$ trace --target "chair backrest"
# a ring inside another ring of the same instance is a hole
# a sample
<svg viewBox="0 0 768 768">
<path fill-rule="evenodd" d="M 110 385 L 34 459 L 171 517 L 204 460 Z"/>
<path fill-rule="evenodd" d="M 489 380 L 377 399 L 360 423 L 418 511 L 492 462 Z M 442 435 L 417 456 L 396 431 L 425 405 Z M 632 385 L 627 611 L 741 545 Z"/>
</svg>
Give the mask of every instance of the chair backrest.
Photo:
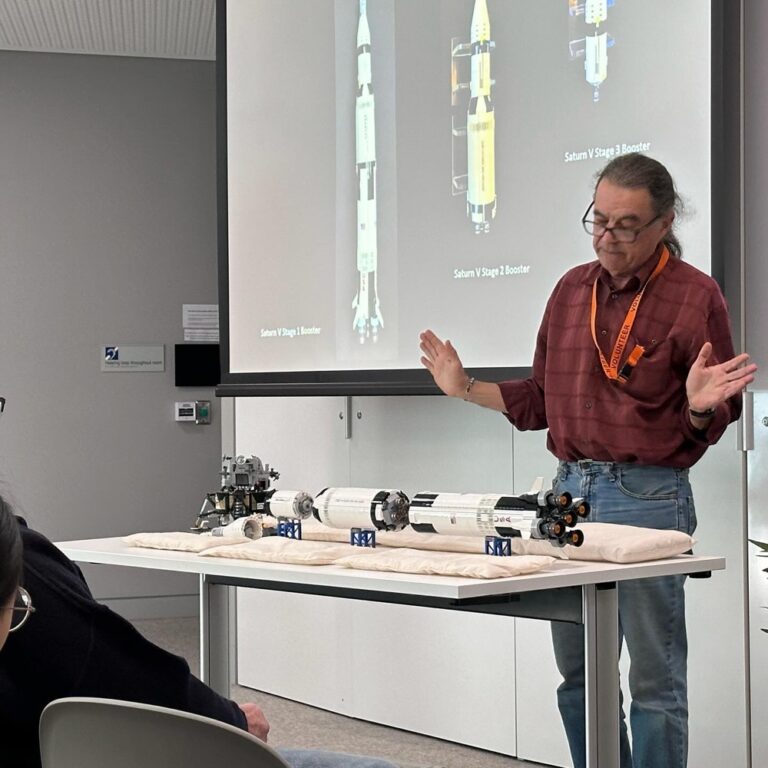
<svg viewBox="0 0 768 768">
<path fill-rule="evenodd" d="M 230 768 L 289 768 L 286 762 L 271 748 L 245 731 L 209 718 L 162 707 L 108 699 L 86 698 L 64 698 L 51 702 L 43 711 L 40 722 L 40 745 L 43 768 L 180 768 L 210 768 L 215 765 Z"/>
</svg>

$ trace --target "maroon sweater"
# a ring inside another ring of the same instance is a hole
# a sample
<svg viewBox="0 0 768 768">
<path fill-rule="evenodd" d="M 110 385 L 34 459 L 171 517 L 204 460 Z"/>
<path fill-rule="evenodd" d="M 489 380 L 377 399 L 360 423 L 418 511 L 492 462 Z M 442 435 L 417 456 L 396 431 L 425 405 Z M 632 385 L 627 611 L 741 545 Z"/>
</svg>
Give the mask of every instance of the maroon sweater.
<svg viewBox="0 0 768 768">
<path fill-rule="evenodd" d="M 684 468 L 692 466 L 740 414 L 741 398 L 738 394 L 720 406 L 706 431 L 695 431 L 688 417 L 685 382 L 689 370 L 705 341 L 713 343 L 713 354 L 709 362 L 722 362 L 734 356 L 727 307 L 715 280 L 675 257 L 646 289 L 621 363 L 637 343 L 647 348 L 626 384 L 610 381 L 603 372 L 589 327 L 593 283 L 598 276 L 596 336 L 608 360 L 632 299 L 658 261 L 652 257 L 621 291 L 612 288 L 610 277 L 597 261 L 573 268 L 561 278 L 550 297 L 537 338 L 532 378 L 500 383 L 508 419 L 520 430 L 548 429 L 547 448 L 560 460 L 590 459 Z"/>
</svg>

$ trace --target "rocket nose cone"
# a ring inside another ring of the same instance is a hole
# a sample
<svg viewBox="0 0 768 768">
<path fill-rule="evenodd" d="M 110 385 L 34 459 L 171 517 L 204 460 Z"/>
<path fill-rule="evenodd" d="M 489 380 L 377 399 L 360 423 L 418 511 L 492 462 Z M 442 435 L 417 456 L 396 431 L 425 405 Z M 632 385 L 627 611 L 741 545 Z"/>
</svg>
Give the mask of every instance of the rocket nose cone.
<svg viewBox="0 0 768 768">
<path fill-rule="evenodd" d="M 471 24 L 471 40 L 474 42 L 490 39 L 490 22 L 486 0 L 475 0 Z"/>
<path fill-rule="evenodd" d="M 357 46 L 359 47 L 363 45 L 370 45 L 370 30 L 367 17 L 363 12 L 359 18 L 357 33 Z"/>
</svg>

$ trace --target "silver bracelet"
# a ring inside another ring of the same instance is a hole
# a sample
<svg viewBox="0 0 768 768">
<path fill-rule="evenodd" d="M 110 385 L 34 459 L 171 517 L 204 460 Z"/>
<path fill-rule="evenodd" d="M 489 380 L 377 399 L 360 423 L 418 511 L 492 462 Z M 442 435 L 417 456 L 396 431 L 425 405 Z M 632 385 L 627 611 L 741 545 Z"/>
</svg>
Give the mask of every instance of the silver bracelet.
<svg viewBox="0 0 768 768">
<path fill-rule="evenodd" d="M 464 399 L 467 400 L 471 390 L 476 380 L 474 376 L 471 376 L 468 381 L 465 390 Z"/>
<path fill-rule="evenodd" d="M 697 418 L 702 419 L 707 419 L 712 417 L 715 413 L 715 408 L 710 408 L 704 411 L 698 411 L 693 409 L 689 406 L 688 410 L 690 415 Z"/>
</svg>

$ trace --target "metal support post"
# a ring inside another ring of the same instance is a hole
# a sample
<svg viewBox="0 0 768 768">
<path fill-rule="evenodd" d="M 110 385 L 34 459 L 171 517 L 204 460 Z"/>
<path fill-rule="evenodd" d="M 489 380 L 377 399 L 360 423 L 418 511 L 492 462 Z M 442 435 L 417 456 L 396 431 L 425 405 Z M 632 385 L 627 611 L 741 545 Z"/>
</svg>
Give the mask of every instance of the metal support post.
<svg viewBox="0 0 768 768">
<path fill-rule="evenodd" d="M 584 612 L 585 663 L 586 768 L 616 768 L 619 764 L 619 683 L 618 660 L 619 653 L 618 630 L 618 591 L 616 583 L 611 583 L 583 586 Z"/>
<path fill-rule="evenodd" d="M 223 696 L 230 697 L 230 687 L 236 682 L 236 595 L 234 587 L 212 583 L 207 576 L 200 574 L 200 679 Z"/>
</svg>

